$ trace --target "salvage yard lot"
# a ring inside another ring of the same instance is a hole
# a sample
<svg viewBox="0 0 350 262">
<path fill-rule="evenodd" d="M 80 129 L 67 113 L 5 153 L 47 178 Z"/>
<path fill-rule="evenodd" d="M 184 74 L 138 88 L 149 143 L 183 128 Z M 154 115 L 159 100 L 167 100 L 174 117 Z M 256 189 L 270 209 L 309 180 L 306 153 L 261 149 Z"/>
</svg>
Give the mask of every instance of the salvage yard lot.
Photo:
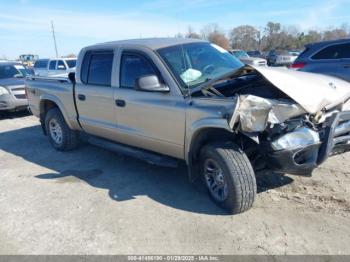
<svg viewBox="0 0 350 262">
<path fill-rule="evenodd" d="M 157 167 L 85 144 L 75 151 L 62 153 L 55 151 L 43 135 L 37 118 L 26 114 L 0 115 L 0 254 L 214 254 L 350 254 L 350 154 L 344 154 L 330 159 L 315 171 L 312 178 L 279 175 L 268 173 L 258 174 L 258 196 L 253 208 L 247 212 L 236 216 L 227 215 L 209 200 L 207 194 L 195 188 L 188 183 L 185 167 L 170 169 Z"/>
</svg>

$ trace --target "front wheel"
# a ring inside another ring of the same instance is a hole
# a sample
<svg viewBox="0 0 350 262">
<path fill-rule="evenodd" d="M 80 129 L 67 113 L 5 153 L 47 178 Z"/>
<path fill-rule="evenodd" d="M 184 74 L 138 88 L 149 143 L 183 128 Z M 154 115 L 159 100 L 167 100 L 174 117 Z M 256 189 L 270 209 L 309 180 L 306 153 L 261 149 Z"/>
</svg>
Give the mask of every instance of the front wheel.
<svg viewBox="0 0 350 262">
<path fill-rule="evenodd" d="M 62 114 L 58 108 L 51 108 L 47 113 L 45 119 L 45 124 L 46 132 L 49 138 L 50 142 L 55 149 L 62 151 L 66 151 L 71 150 L 77 147 L 78 143 L 78 132 L 70 129 L 66 123 Z"/>
<path fill-rule="evenodd" d="M 253 169 L 249 160 L 243 151 L 234 144 L 230 143 L 219 142 L 210 144 L 204 147 L 201 154 L 201 173 L 211 198 L 220 206 L 226 209 L 232 214 L 237 214 L 249 210 L 253 204 L 256 194 L 257 188 L 255 176 Z"/>
</svg>

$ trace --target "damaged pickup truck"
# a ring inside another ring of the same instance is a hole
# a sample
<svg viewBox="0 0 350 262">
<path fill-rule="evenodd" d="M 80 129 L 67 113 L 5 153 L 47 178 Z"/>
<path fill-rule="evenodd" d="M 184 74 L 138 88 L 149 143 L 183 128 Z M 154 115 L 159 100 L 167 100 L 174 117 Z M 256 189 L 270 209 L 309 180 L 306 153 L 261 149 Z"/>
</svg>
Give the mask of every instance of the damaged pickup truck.
<svg viewBox="0 0 350 262">
<path fill-rule="evenodd" d="M 182 160 L 186 161 L 191 181 L 202 181 L 214 201 L 234 214 L 248 210 L 253 204 L 256 194 L 255 170 L 269 169 L 275 172 L 309 176 L 315 168 L 332 155 L 350 151 L 350 84 L 338 78 L 282 69 L 246 66 L 221 48 L 205 41 L 167 38 L 130 40 L 99 44 L 83 48 L 79 55 L 76 72 L 69 75 L 69 79 L 32 77 L 27 80 L 27 93 L 31 111 L 39 117 L 44 133 L 57 150 L 71 150 L 78 146 L 78 137 L 86 137 L 90 143 L 146 160 L 154 164 L 172 166 Z"/>
</svg>

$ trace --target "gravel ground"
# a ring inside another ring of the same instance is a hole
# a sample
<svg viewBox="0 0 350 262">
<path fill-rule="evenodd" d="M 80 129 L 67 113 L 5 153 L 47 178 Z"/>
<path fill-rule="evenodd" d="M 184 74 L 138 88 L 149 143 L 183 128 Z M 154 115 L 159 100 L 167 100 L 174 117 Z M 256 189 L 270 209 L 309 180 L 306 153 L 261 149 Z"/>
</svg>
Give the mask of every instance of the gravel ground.
<svg viewBox="0 0 350 262">
<path fill-rule="evenodd" d="M 37 119 L 27 114 L 0 115 L 0 254 L 202 254 L 350 254 L 350 154 L 333 157 L 315 171 L 312 178 L 289 176 L 281 176 L 269 173 L 257 174 L 259 194 L 252 209 L 246 213 L 234 216 L 228 215 L 214 205 L 206 194 L 197 190 L 187 182 L 186 168 L 168 169 L 154 166 L 88 145 L 83 145 L 75 151 L 63 153 L 54 150 L 43 135 Z"/>
</svg>

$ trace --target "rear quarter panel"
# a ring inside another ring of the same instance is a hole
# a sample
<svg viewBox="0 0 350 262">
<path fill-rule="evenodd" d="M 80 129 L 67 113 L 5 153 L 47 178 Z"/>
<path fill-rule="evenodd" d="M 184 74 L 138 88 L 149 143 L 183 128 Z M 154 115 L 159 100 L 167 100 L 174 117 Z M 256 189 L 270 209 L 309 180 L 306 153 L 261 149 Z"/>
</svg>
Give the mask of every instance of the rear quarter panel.
<svg viewBox="0 0 350 262">
<path fill-rule="evenodd" d="M 77 116 L 74 103 L 73 94 L 73 86 L 69 81 L 65 82 L 60 82 L 56 80 L 35 80 L 27 79 L 27 90 L 29 106 L 33 114 L 39 117 L 43 109 L 44 100 L 48 100 L 55 103 L 58 107 L 62 113 L 68 125 L 71 129 L 80 129 L 79 125 L 77 121 Z"/>
</svg>

